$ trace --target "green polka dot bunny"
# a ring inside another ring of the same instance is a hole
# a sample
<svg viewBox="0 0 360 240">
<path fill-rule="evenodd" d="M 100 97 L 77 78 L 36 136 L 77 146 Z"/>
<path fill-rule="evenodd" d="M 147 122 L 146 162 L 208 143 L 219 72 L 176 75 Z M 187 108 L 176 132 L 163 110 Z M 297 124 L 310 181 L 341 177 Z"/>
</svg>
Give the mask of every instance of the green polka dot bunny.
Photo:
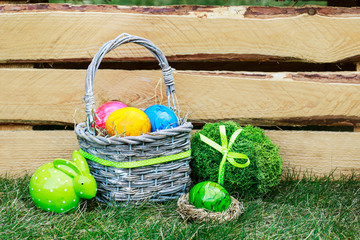
<svg viewBox="0 0 360 240">
<path fill-rule="evenodd" d="M 73 161 L 70 161 L 62 159 L 57 159 L 50 163 L 42 165 L 33 175 L 30 180 L 29 189 L 31 197 L 36 206 L 46 211 L 50 211 L 58 213 L 73 212 L 77 207 L 81 198 L 88 199 L 95 197 L 97 191 L 97 187 L 95 179 L 90 173 L 87 162 L 84 158 L 78 151 L 74 151 L 72 157 Z"/>
</svg>

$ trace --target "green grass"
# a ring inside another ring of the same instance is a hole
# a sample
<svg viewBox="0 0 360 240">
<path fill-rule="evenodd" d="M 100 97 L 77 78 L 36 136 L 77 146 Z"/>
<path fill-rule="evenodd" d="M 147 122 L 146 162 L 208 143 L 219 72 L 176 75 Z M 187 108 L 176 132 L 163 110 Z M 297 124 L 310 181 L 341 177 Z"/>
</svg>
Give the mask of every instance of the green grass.
<svg viewBox="0 0 360 240">
<path fill-rule="evenodd" d="M 297 181 L 295 176 L 289 176 L 269 194 L 259 199 L 247 197 L 243 199 L 245 210 L 243 214 L 235 221 L 223 224 L 201 223 L 194 223 L 183 221 L 176 212 L 176 201 L 160 204 L 147 204 L 139 206 L 116 207 L 99 204 L 96 200 L 84 201 L 74 213 L 68 214 L 55 214 L 42 211 L 34 206 L 28 192 L 29 175 L 22 178 L 0 177 L 0 239 L 218 239 L 356 239 L 360 239 L 360 184 L 359 177 L 353 176 L 334 181 L 330 178 L 309 178 Z"/>
</svg>

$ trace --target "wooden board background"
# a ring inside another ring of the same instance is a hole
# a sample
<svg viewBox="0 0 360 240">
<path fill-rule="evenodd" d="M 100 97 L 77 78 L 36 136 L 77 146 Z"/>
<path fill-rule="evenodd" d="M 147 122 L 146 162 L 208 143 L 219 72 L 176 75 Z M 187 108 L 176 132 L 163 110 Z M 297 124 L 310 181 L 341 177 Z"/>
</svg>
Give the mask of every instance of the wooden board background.
<svg viewBox="0 0 360 240">
<path fill-rule="evenodd" d="M 84 106 L 82 102 L 86 69 L 66 69 L 79 62 L 88 63 L 103 44 L 124 31 L 150 39 L 163 51 L 170 62 L 208 63 L 213 62 L 244 62 L 256 64 L 266 62 L 296 62 L 309 63 L 316 67 L 316 63 L 353 64 L 360 62 L 360 8 L 303 7 L 299 8 L 223 7 L 177 6 L 155 7 L 93 6 L 74 6 L 63 4 L 9 4 L 0 6 L 0 101 L 0 175 L 10 174 L 18 176 L 32 172 L 42 164 L 57 158 L 70 158 L 72 151 L 78 148 L 74 131 L 32 131 L 34 125 L 69 125 L 84 121 Z M 223 120 L 233 120 L 243 124 L 274 127 L 281 126 L 339 126 L 352 128 L 356 131 L 360 122 L 360 73 L 355 71 L 318 72 L 303 72 L 300 66 L 297 72 L 179 71 L 174 72 L 176 90 L 182 113 L 188 113 L 190 121 L 198 124 Z M 285 170 L 293 168 L 300 173 L 309 172 L 318 176 L 327 175 L 334 171 L 334 176 L 338 178 L 342 174 L 360 173 L 360 132 L 266 131 L 267 135 L 279 146 Z M 165 100 L 164 87 L 156 88 L 161 76 L 160 70 L 140 70 L 133 66 L 133 70 L 103 69 L 98 71 L 95 82 L 95 97 L 97 105 L 110 100 L 120 100 L 131 106 L 143 108 L 154 103 L 154 99 Z M 104 61 L 119 64 L 144 63 L 153 62 L 153 58 L 146 50 L 134 45 L 123 46 L 106 56 Z M 53 63 L 64 63 L 65 69 L 50 69 Z M 49 69 L 38 69 L 46 65 Z"/>
<path fill-rule="evenodd" d="M 184 114 L 188 114 L 191 122 L 211 122 L 223 120 L 233 120 L 245 124 L 254 124 L 262 126 L 307 125 L 331 125 L 354 126 L 360 122 L 360 73 L 355 72 L 339 73 L 272 73 L 230 72 L 209 72 L 179 71 L 174 74 L 176 91 L 180 105 L 180 109 Z M 85 118 L 84 112 L 85 108 L 82 99 L 84 92 L 86 70 L 24 69 L 0 69 L 0 123 L 28 123 L 37 124 L 46 122 L 71 124 L 83 122 Z M 155 96 L 166 105 L 166 93 L 156 86 L 161 78 L 161 70 L 145 71 L 99 70 L 96 76 L 94 90 L 98 107 L 109 100 L 118 100 L 135 107 L 144 108 L 155 103 Z"/>
<path fill-rule="evenodd" d="M 5 5 L 0 8 L 0 30 L 1 62 L 18 62 L 67 61 L 71 59 L 75 61 L 88 61 L 93 57 L 102 44 L 125 32 L 152 40 L 164 53 L 171 60 L 210 60 L 214 61 L 223 60 L 291 60 L 317 62 L 334 62 L 348 59 L 359 60 L 360 52 L 360 25 L 359 8 L 350 9 L 346 8 L 287 8 L 235 7 L 216 7 L 182 6 L 152 7 L 102 6 L 73 6 L 61 4 L 41 4 L 39 5 Z M 144 49 L 123 47 L 107 55 L 108 60 L 128 60 L 151 59 L 151 55 Z"/>
<path fill-rule="evenodd" d="M 295 170 L 299 174 L 310 174 L 318 176 L 327 176 L 332 173 L 335 178 L 339 178 L 342 174 L 349 175 L 360 172 L 360 158 L 359 154 L 360 137 L 360 133 L 317 132 L 305 131 L 266 131 L 266 133 L 280 149 L 280 153 L 284 161 L 284 173 Z M 78 149 L 78 143 L 74 131 L 0 131 L 0 176 L 5 174 L 19 176 L 27 173 L 31 174 L 40 166 L 57 158 L 71 159 L 72 151 Z"/>
</svg>

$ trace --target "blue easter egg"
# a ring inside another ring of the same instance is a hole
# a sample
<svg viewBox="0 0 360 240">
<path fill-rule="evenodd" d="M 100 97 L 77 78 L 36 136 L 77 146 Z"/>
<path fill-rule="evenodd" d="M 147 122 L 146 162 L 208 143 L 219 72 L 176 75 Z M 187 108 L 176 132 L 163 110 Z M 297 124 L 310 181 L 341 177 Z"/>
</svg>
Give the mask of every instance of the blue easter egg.
<svg viewBox="0 0 360 240">
<path fill-rule="evenodd" d="M 147 116 L 149 117 L 151 124 L 151 130 L 152 132 L 165 129 L 174 128 L 178 126 L 178 119 L 175 113 L 169 108 L 163 105 L 154 105 L 149 107 L 144 111 Z"/>
</svg>

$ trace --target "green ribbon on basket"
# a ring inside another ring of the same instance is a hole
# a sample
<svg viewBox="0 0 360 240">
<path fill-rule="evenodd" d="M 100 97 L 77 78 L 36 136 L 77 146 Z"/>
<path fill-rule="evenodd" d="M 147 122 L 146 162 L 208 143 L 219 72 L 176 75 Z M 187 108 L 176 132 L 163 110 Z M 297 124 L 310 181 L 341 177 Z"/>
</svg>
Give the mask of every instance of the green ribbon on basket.
<svg viewBox="0 0 360 240">
<path fill-rule="evenodd" d="M 122 168 L 134 168 L 164 163 L 177 160 L 191 156 L 191 150 L 190 150 L 176 154 L 149 159 L 130 162 L 115 162 L 103 159 L 95 156 L 86 152 L 81 149 L 78 151 L 86 158 L 96 162 L 102 165 L 111 167 Z"/>
<path fill-rule="evenodd" d="M 244 154 L 235 152 L 229 152 L 236 139 L 241 132 L 242 130 L 243 129 L 239 129 L 234 132 L 231 137 L 229 144 L 228 142 L 226 134 L 226 130 L 224 125 L 219 125 L 221 141 L 221 146 L 212 140 L 201 134 L 199 134 L 201 140 L 223 154 L 223 157 L 220 164 L 219 168 L 218 183 L 223 186 L 224 180 L 225 168 L 225 164 L 227 160 L 234 166 L 240 168 L 244 168 L 248 166 L 249 166 L 250 162 L 249 158 Z M 243 164 L 237 163 L 234 159 L 234 158 L 243 159 L 247 159 L 247 162 Z"/>
</svg>

